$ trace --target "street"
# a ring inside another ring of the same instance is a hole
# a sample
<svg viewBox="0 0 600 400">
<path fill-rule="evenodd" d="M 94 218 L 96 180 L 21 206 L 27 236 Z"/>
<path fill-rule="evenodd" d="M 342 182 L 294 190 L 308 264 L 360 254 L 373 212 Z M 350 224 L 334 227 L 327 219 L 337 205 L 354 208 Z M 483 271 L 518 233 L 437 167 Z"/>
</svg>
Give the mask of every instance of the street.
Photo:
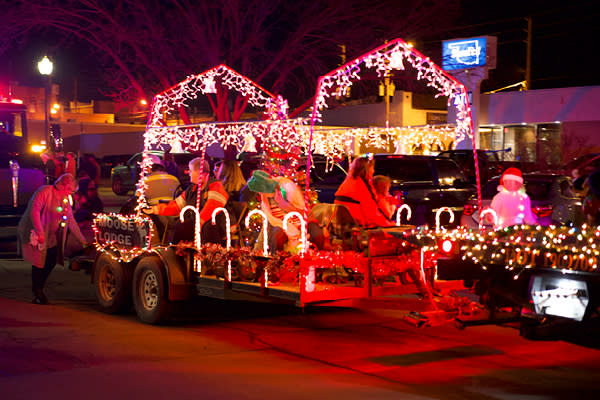
<svg viewBox="0 0 600 400">
<path fill-rule="evenodd" d="M 432 304 L 411 294 L 382 299 L 349 302 L 336 306 L 308 307 L 304 310 L 288 305 L 231 302 L 202 298 L 180 305 L 173 321 L 165 326 L 151 326 L 140 323 L 133 312 L 125 315 L 105 315 L 98 308 L 90 276 L 83 271 L 75 272 L 61 266 L 56 267 L 46 286 L 50 306 L 31 305 L 31 267 L 19 258 L 5 258 L 0 260 L 0 385 L 3 399 L 91 399 L 162 398 L 253 399 L 276 398 L 292 399 L 325 398 L 367 399 L 573 399 L 598 398 L 600 331 L 597 323 L 563 326 L 544 340 L 530 340 L 520 337 L 517 325 L 498 326 L 494 325 L 470 326 L 461 331 L 450 319 L 419 327 L 407 315 L 412 311 L 432 311 Z M 107 211 L 117 211 L 126 196 L 116 196 L 105 185 L 100 192 Z"/>
<path fill-rule="evenodd" d="M 458 330 L 452 322 L 419 328 L 405 319 L 408 310 L 427 310 L 430 304 L 410 295 L 392 299 L 361 301 L 350 307 L 312 307 L 305 310 L 283 305 L 225 302 L 209 299 L 199 299 L 180 308 L 177 318 L 167 326 L 149 326 L 138 322 L 134 314 L 107 316 L 98 310 L 89 275 L 57 266 L 45 289 L 52 305 L 42 306 L 30 304 L 30 267 L 19 260 L 0 260 L 0 385 L 4 399 L 89 399 L 162 398 L 259 399 L 270 398 L 303 399 L 311 398 L 382 399 L 513 399 L 598 398 L 599 358 L 597 328 L 592 338 L 558 339 L 533 341 L 522 338 L 514 327 L 478 326 Z"/>
</svg>

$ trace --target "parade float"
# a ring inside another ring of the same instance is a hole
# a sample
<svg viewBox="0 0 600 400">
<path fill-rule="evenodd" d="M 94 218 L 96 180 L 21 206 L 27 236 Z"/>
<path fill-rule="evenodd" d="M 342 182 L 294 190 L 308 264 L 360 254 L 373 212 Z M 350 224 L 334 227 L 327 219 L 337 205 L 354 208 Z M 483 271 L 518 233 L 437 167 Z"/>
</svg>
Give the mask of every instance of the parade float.
<svg viewBox="0 0 600 400">
<path fill-rule="evenodd" d="M 159 323 L 169 317 L 173 302 L 189 300 L 195 295 L 226 299 L 283 302 L 304 306 L 345 299 L 373 297 L 407 292 L 406 270 L 415 269 L 430 286 L 434 282 L 436 260 L 445 247 L 440 245 L 447 232 L 438 222 L 435 230 L 400 224 L 400 213 L 406 213 L 410 220 L 410 209 L 402 206 L 397 213 L 397 226 L 389 228 L 363 229 L 344 220 L 335 205 L 319 205 L 327 209 L 320 223 L 328 227 L 330 246 L 321 250 L 310 242 L 306 232 L 311 210 L 286 214 L 283 225 L 294 223 L 301 228 L 301 239 L 294 251 L 270 253 L 264 236 L 262 247 L 248 241 L 259 230 L 266 234 L 267 217 L 259 208 L 249 209 L 243 220 L 231 221 L 226 208 L 214 209 L 211 223 L 216 223 L 218 214 L 225 214 L 227 236 L 225 245 L 202 243 L 198 205 L 186 205 L 178 218 L 183 221 L 195 215 L 196 226 L 194 238 L 187 242 L 171 243 L 164 240 L 167 235 L 158 231 L 155 218 L 142 212 L 146 206 L 145 177 L 151 163 L 148 153 L 167 144 L 206 157 L 207 147 L 214 145 L 246 152 L 258 143 L 264 148 L 277 150 L 277 154 L 284 155 L 286 168 L 274 172 L 287 173 L 300 160 L 306 159 L 306 170 L 310 171 L 313 153 L 317 151 L 333 161 L 349 148 L 343 137 L 318 128 L 322 110 L 327 106 L 327 97 L 346 92 L 364 69 L 373 70 L 380 76 L 409 65 L 419 78 L 458 106 L 457 141 L 472 133 L 470 111 L 465 88 L 431 61 L 401 39 L 395 39 L 319 78 L 311 120 L 287 119 L 287 102 L 280 96 L 275 96 L 225 65 L 220 65 L 201 74 L 192 76 L 154 97 L 146 130 L 136 213 L 130 215 L 100 214 L 95 217 L 95 230 L 97 255 L 92 269 L 98 302 L 104 311 L 111 313 L 129 309 L 132 302 L 140 320 L 147 323 Z M 264 118 L 258 121 L 215 122 L 179 125 L 166 124 L 172 114 L 185 112 L 190 100 L 216 92 L 216 85 L 241 93 L 247 102 L 263 112 Z M 306 181 L 297 183 L 305 188 L 306 203 L 311 205 L 309 175 L 305 173 Z M 437 217 L 442 213 L 452 211 L 441 208 Z"/>
</svg>

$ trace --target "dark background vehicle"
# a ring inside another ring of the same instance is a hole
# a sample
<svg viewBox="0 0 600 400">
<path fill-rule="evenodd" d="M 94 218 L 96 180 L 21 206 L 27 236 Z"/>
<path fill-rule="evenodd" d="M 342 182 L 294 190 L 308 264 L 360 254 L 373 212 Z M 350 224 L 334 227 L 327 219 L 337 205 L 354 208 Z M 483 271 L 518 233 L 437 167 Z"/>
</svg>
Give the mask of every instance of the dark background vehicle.
<svg viewBox="0 0 600 400">
<path fill-rule="evenodd" d="M 33 194 L 45 181 L 42 161 L 39 155 L 29 151 L 29 147 L 27 131 L 26 106 L 20 102 L 14 102 L 7 98 L 0 98 L 0 226 L 15 226 Z M 10 165 L 15 165 L 14 172 L 18 174 L 17 201 L 17 207 L 14 206 L 13 189 L 13 170 Z M 16 168 L 18 163 L 18 171 Z"/>
<path fill-rule="evenodd" d="M 427 224 L 430 228 L 436 226 L 436 212 L 442 207 L 449 207 L 454 212 L 454 221 L 450 223 L 450 215 L 444 212 L 440 214 L 440 225 L 445 226 L 456 226 L 460 220 L 465 202 L 476 192 L 475 186 L 469 183 L 458 165 L 452 160 L 444 157 L 413 155 L 377 154 L 375 158 L 375 175 L 386 175 L 392 179 L 391 194 L 397 196 L 402 195 L 405 203 L 411 207 L 412 217 L 408 222 L 403 214 L 402 222 L 418 226 Z"/>
<path fill-rule="evenodd" d="M 480 149 L 477 149 L 477 154 L 479 166 L 480 182 L 482 184 L 486 183 L 491 177 L 501 174 L 503 167 L 497 151 Z M 469 183 L 476 184 L 476 178 L 473 149 L 465 149 L 463 150 L 449 150 L 443 151 L 438 154 L 439 157 L 446 157 L 451 159 L 457 163 L 465 175 Z"/>
<path fill-rule="evenodd" d="M 565 175 L 559 174 L 537 173 L 527 173 L 523 175 L 526 191 L 531 200 L 532 210 L 538 219 L 538 225 L 548 226 L 552 224 L 557 225 L 566 225 L 571 224 L 580 225 L 583 221 L 582 204 L 581 199 L 574 195 L 571 178 Z M 465 209 L 461 219 L 461 225 L 473 229 L 478 228 L 479 214 L 477 200 L 474 196 L 465 205 Z M 499 177 L 493 177 L 482 189 L 482 204 L 484 208 L 489 206 L 494 195 L 498 193 Z"/>
<path fill-rule="evenodd" d="M 129 158 L 123 165 L 118 165 L 111 170 L 111 183 L 113 192 L 118 195 L 126 195 L 129 191 L 134 190 L 140 175 L 140 169 L 139 164 L 142 159 L 142 153 L 137 153 Z M 179 168 L 179 176 L 180 182 L 184 185 L 189 182 L 189 178 L 184 172 L 187 168 L 189 161 L 196 157 L 196 154 L 188 153 L 174 153 L 173 157 Z M 162 159 L 163 155 L 163 151 L 150 151 L 150 154 L 154 154 L 158 156 Z"/>
<path fill-rule="evenodd" d="M 101 175 L 103 178 L 107 178 L 111 177 L 111 172 L 113 168 L 119 165 L 124 165 L 132 156 L 132 154 L 123 154 L 121 155 L 109 155 L 102 157 L 100 165 L 101 165 Z"/>
<path fill-rule="evenodd" d="M 448 213 L 441 213 L 439 222 L 444 226 L 456 226 L 460 220 L 464 205 L 471 195 L 476 193 L 475 186 L 468 183 L 462 171 L 454 161 L 445 157 L 415 155 L 375 154 L 375 175 L 384 175 L 393 179 L 390 191 L 393 196 L 402 198 L 404 202 L 410 206 L 412 218 L 408 221 L 404 213 L 401 222 L 416 225 L 428 225 L 435 228 L 435 214 L 440 207 L 449 207 L 455 215 L 453 224 L 449 222 L 450 217 Z M 318 191 L 319 201 L 332 203 L 337 189 L 345 177 L 337 168 L 322 181 L 313 183 L 313 187 Z"/>
</svg>

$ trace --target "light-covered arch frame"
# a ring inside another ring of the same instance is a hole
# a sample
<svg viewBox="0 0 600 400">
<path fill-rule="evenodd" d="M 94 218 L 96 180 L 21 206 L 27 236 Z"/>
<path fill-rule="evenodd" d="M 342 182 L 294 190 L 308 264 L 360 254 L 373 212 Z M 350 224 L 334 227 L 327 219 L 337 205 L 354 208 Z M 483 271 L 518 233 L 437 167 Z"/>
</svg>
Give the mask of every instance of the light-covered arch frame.
<svg viewBox="0 0 600 400">
<path fill-rule="evenodd" d="M 448 96 L 448 103 L 457 107 L 455 144 L 470 136 L 473 145 L 479 206 L 481 209 L 481 201 L 480 180 L 471 111 L 466 87 L 436 64 L 402 39 L 397 38 L 374 49 L 320 77 L 318 81 L 312 109 L 308 149 L 314 150 L 315 125 L 322 122 L 322 110 L 328 107 L 327 99 L 332 96 L 346 96 L 353 82 L 360 80 L 361 68 L 368 69 L 375 69 L 379 77 L 383 78 L 394 70 L 405 70 L 405 64 L 412 66 L 417 71 L 417 79 L 426 81 L 427 85 L 437 90 L 437 96 Z M 307 169 L 312 164 L 311 152 L 308 152 Z M 309 180 L 307 176 L 306 185 L 306 190 L 308 193 Z"/>
<path fill-rule="evenodd" d="M 208 146 L 215 144 L 240 150 L 251 140 L 280 147 L 285 150 L 290 147 L 307 141 L 307 130 L 300 127 L 302 120 L 287 120 L 288 104 L 286 100 L 269 92 L 253 81 L 222 64 L 197 75 L 190 76 L 176 85 L 154 96 L 144 137 L 144 153 L 141 163 L 141 172 L 138 190 L 139 196 L 137 212 L 147 206 L 146 191 L 146 173 L 151 165 L 149 151 L 162 145 L 177 143 L 184 151 L 201 152 L 203 158 Z M 203 95 L 215 94 L 217 81 L 229 90 L 237 92 L 247 99 L 249 104 L 264 111 L 265 120 L 249 122 L 245 121 L 213 122 L 184 125 L 167 125 L 168 118 L 180 110 L 186 109 L 188 101 Z"/>
</svg>

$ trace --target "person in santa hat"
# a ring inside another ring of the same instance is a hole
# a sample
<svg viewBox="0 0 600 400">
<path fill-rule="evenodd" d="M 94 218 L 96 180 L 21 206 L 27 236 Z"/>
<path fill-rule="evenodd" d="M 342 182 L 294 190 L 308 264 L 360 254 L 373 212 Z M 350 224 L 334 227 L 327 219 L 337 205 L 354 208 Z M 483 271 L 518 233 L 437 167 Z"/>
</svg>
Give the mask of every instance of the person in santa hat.
<svg viewBox="0 0 600 400">
<path fill-rule="evenodd" d="M 505 170 L 500 180 L 500 184 L 498 187 L 498 193 L 494 196 L 490 207 L 494 210 L 497 216 L 497 228 L 501 228 L 513 225 L 526 224 L 532 225 L 537 223 L 537 220 L 531 209 L 531 201 L 524 188 L 522 173 L 518 168 L 510 167 Z"/>
</svg>

